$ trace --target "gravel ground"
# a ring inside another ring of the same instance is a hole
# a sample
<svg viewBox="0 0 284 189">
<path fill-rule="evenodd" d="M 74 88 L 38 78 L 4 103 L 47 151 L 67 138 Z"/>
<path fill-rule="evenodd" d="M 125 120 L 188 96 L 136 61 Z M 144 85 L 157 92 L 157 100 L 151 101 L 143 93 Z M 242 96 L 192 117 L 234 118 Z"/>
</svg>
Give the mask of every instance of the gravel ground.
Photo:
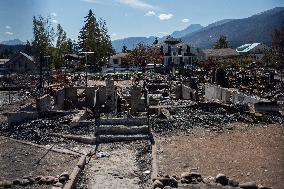
<svg viewBox="0 0 284 189">
<path fill-rule="evenodd" d="M 25 144 L 6 138 L 0 136 L 0 173 L 0 181 L 7 180 L 13 181 L 15 179 L 21 179 L 25 176 L 31 175 L 34 177 L 41 175 L 44 176 L 56 176 L 66 171 L 71 173 L 73 169 L 79 160 L 79 156 L 62 154 L 57 152 L 51 151 L 40 161 L 40 165 L 35 163 L 47 152 L 47 149 Z M 41 185 L 32 185 L 25 188 L 38 188 L 40 189 L 51 188 L 51 186 Z"/>
<path fill-rule="evenodd" d="M 144 171 L 151 170 L 151 165 L 150 161 L 151 159 L 149 149 L 151 144 L 147 141 L 136 141 L 138 142 L 118 143 L 104 144 L 100 144 L 98 148 L 98 152 L 104 152 L 110 155 L 107 157 L 93 157 L 86 167 L 81 178 L 77 184 L 77 188 L 81 189 L 90 188 L 95 189 L 97 188 L 102 189 L 104 188 L 109 189 L 114 188 L 112 189 L 138 188 L 136 189 L 144 188 L 148 188 L 150 185 L 150 174 L 143 174 Z"/>
<path fill-rule="evenodd" d="M 201 128 L 193 130 L 192 134 L 186 135 L 157 137 L 156 140 L 158 144 L 158 166 L 160 174 L 179 175 L 183 172 L 190 171 L 196 171 L 205 176 L 215 176 L 220 173 L 222 173 L 241 182 L 255 181 L 256 183 L 276 189 L 280 189 L 284 188 L 283 182 L 284 178 L 284 124 L 278 124 L 267 125 L 263 124 L 255 125 L 239 124 L 231 124 L 232 130 L 221 133 L 214 133 Z"/>
</svg>

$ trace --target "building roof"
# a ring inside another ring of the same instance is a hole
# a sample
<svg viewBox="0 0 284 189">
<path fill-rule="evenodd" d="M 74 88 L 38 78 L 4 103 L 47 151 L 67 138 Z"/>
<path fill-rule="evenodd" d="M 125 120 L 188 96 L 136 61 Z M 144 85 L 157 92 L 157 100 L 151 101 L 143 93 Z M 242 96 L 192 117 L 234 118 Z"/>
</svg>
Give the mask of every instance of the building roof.
<svg viewBox="0 0 284 189">
<path fill-rule="evenodd" d="M 164 41 L 164 43 L 169 44 L 176 44 L 181 42 L 181 39 L 174 38 L 170 36 L 168 36 Z"/>
<path fill-rule="evenodd" d="M 0 59 L 0 64 L 4 64 L 10 60 L 11 59 Z"/>
<path fill-rule="evenodd" d="M 113 59 L 121 58 L 125 58 L 128 53 L 118 53 L 112 56 L 110 57 Z"/>
<path fill-rule="evenodd" d="M 240 53 L 246 53 L 250 51 L 262 43 L 253 43 L 251 44 L 245 44 L 241 46 L 236 48 L 236 51 Z"/>
<path fill-rule="evenodd" d="M 26 54 L 27 53 L 20 52 L 20 54 L 24 56 L 31 61 L 34 61 L 32 57 Z"/>
<path fill-rule="evenodd" d="M 234 49 L 228 48 L 225 48 L 221 49 L 207 49 L 203 50 L 204 54 L 208 57 L 224 57 L 237 56 L 240 54 Z"/>
</svg>

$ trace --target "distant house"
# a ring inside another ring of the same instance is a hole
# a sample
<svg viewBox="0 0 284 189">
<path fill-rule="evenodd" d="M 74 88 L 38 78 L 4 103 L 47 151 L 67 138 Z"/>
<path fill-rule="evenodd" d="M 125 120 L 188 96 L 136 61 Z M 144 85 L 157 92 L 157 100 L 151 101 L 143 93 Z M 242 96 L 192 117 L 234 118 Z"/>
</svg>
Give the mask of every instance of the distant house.
<svg viewBox="0 0 284 189">
<path fill-rule="evenodd" d="M 19 52 L 12 58 L 7 62 L 5 63 L 5 67 L 9 69 L 10 71 L 14 72 L 23 73 L 28 72 L 32 72 L 36 70 L 36 65 L 32 57 L 22 52 Z"/>
<path fill-rule="evenodd" d="M 109 64 L 108 66 L 113 68 L 117 68 L 122 67 L 126 64 L 126 59 L 127 53 L 118 53 L 110 57 Z"/>
<path fill-rule="evenodd" d="M 5 64 L 11 59 L 0 59 L 0 73 L 4 73 L 8 72 L 8 70 L 5 66 Z"/>
<path fill-rule="evenodd" d="M 232 58 L 239 56 L 239 53 L 234 49 L 228 48 L 224 48 L 222 49 L 205 49 L 200 52 L 199 55 L 198 59 L 201 61 L 205 61 L 210 59 L 211 60 L 218 60 Z"/>
<path fill-rule="evenodd" d="M 240 55 L 244 55 L 249 56 L 252 60 L 253 61 L 261 61 L 264 56 L 266 51 L 269 50 L 269 47 L 261 43 L 254 43 L 250 44 L 245 44 L 241 46 L 236 48 L 236 50 Z"/>
<path fill-rule="evenodd" d="M 65 54 L 64 57 L 65 60 L 68 66 L 68 67 L 77 68 L 84 62 L 85 62 L 85 56 L 80 55 L 76 54 Z"/>
<path fill-rule="evenodd" d="M 191 52 L 190 45 L 181 41 L 180 39 L 177 39 L 170 36 L 168 36 L 164 42 L 157 45 L 160 46 L 162 48 L 163 56 L 163 62 L 164 66 L 174 65 L 175 66 L 181 67 L 189 65 L 191 65 L 193 60 L 193 56 L 194 56 Z"/>
</svg>

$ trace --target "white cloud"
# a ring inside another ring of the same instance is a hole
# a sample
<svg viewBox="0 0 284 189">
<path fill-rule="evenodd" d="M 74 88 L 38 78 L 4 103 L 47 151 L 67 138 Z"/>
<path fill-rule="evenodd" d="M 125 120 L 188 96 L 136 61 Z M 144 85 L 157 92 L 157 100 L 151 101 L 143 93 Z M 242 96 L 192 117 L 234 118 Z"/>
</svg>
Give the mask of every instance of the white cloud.
<svg viewBox="0 0 284 189">
<path fill-rule="evenodd" d="M 5 35 L 14 35 L 14 33 L 10 32 L 5 32 Z"/>
<path fill-rule="evenodd" d="M 59 23 L 58 22 L 58 20 L 54 19 L 52 19 L 52 22 L 55 24 Z"/>
<path fill-rule="evenodd" d="M 115 37 L 119 34 L 115 33 L 112 33 L 111 36 L 113 37 Z"/>
<path fill-rule="evenodd" d="M 158 32 L 158 34 L 163 35 L 169 35 L 169 33 L 164 31 L 160 32 Z"/>
<path fill-rule="evenodd" d="M 134 8 L 145 10 L 157 10 L 158 8 L 153 5 L 143 2 L 140 0 L 115 0 L 120 3 L 131 7 Z"/>
<path fill-rule="evenodd" d="M 11 29 L 11 26 L 7 25 L 4 27 L 7 29 Z"/>
<path fill-rule="evenodd" d="M 189 22 L 189 19 L 185 18 L 181 20 L 183 21 L 182 22 L 186 23 Z"/>
<path fill-rule="evenodd" d="M 53 17 L 56 17 L 58 15 L 54 12 L 53 12 L 49 14 Z"/>
<path fill-rule="evenodd" d="M 167 20 L 171 19 L 174 15 L 172 14 L 161 14 L 158 16 L 160 20 Z"/>
<path fill-rule="evenodd" d="M 144 15 L 147 16 L 155 16 L 157 14 L 153 11 L 149 11 Z"/>
</svg>

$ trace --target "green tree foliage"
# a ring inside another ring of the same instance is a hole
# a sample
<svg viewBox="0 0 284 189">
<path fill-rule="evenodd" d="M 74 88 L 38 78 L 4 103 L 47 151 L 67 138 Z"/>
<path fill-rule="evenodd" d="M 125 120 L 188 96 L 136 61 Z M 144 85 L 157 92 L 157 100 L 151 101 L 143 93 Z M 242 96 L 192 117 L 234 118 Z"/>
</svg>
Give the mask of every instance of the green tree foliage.
<svg viewBox="0 0 284 189">
<path fill-rule="evenodd" d="M 153 43 L 153 45 L 159 44 L 158 43 L 158 38 L 156 37 Z"/>
<path fill-rule="evenodd" d="M 107 63 L 108 59 L 112 55 L 113 51 L 113 50 L 111 42 L 110 37 L 108 34 L 108 32 L 105 21 L 104 22 L 101 18 L 97 20 L 95 14 L 90 9 L 88 14 L 85 18 L 85 24 L 82 28 L 79 34 L 78 40 L 78 44 L 81 50 L 85 52 L 86 52 L 90 51 L 95 53 L 94 54 L 90 54 L 88 59 L 91 63 L 91 66 L 101 66 Z"/>
<path fill-rule="evenodd" d="M 27 43 L 26 43 L 24 52 L 28 55 L 31 55 L 32 53 L 32 47 L 29 41 L 27 39 Z"/>
<path fill-rule="evenodd" d="M 228 44 L 227 37 L 223 35 L 221 35 L 217 42 L 215 44 L 213 48 L 216 49 L 228 48 Z"/>
<path fill-rule="evenodd" d="M 127 52 L 127 46 L 124 44 L 122 48 L 122 52 L 125 53 Z"/>
<path fill-rule="evenodd" d="M 57 36 L 56 47 L 57 48 L 53 48 L 52 52 L 53 66 L 56 67 L 60 67 L 64 65 L 64 56 L 67 54 L 72 53 L 72 40 L 67 38 L 67 36 L 66 32 L 65 32 L 60 24 L 58 24 L 57 27 L 56 38 Z"/>
<path fill-rule="evenodd" d="M 50 21 L 50 18 L 46 18 L 46 19 L 41 16 L 35 17 L 34 15 L 33 20 L 33 37 L 32 46 L 35 51 L 35 56 L 37 60 L 39 59 L 40 55 L 42 56 L 50 54 L 51 47 L 54 45 L 52 43 L 54 39 L 54 30 Z"/>
</svg>

